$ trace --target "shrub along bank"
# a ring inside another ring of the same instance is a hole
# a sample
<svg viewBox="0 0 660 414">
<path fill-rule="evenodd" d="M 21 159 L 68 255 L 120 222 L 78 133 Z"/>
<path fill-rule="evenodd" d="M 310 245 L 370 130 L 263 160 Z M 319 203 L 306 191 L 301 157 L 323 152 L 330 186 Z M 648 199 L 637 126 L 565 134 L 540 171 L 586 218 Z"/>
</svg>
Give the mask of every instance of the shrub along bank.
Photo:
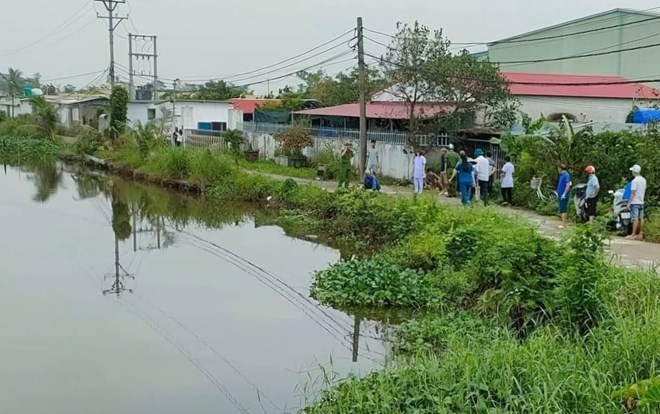
<svg viewBox="0 0 660 414">
<path fill-rule="evenodd" d="M 627 385 L 657 376 L 660 371 L 660 349 L 656 344 L 660 333 L 660 281 L 655 274 L 627 271 L 603 262 L 601 235 L 592 228 L 582 229 L 558 243 L 541 236 L 530 225 L 479 207 L 471 209 L 445 207 L 427 198 L 397 198 L 359 190 L 331 193 L 313 186 L 301 186 L 290 180 L 282 182 L 243 173 L 234 160 L 216 151 L 191 151 L 147 145 L 140 147 L 129 142 L 103 155 L 115 164 L 153 179 L 190 181 L 208 189 L 210 199 L 266 202 L 269 197 L 271 205 L 295 212 L 329 236 L 359 246 L 364 253 L 361 258 L 338 263 L 316 274 L 311 293 L 323 303 L 338 307 L 355 306 L 374 308 L 424 308 L 427 316 L 406 322 L 396 337 L 395 360 L 383 370 L 363 378 L 350 377 L 339 384 L 331 384 L 315 399 L 309 402 L 306 413 L 477 413 L 594 413 L 621 412 L 624 402 L 612 393 Z M 637 408 L 641 412 L 652 412 L 650 406 Z M 643 395 L 633 395 L 632 400 L 645 400 Z"/>
</svg>

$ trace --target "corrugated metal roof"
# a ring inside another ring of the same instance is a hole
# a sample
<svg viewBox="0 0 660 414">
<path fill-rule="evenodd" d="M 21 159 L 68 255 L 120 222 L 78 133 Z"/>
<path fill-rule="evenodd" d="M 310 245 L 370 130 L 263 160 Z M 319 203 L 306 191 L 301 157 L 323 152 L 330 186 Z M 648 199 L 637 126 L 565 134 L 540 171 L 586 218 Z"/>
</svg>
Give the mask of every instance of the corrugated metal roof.
<svg viewBox="0 0 660 414">
<path fill-rule="evenodd" d="M 646 85 L 637 83 L 615 84 L 619 82 L 627 82 L 626 78 L 615 76 L 574 75 L 529 73 L 521 72 L 503 72 L 504 77 L 510 82 L 509 88 L 512 94 L 518 96 L 549 96 L 622 99 L 657 99 L 660 95 L 658 90 Z M 616 83 L 610 85 L 606 83 Z"/>
<path fill-rule="evenodd" d="M 262 105 L 269 102 L 282 102 L 278 99 L 262 99 L 240 98 L 235 98 L 227 100 L 238 109 L 242 110 L 243 114 L 253 114 L 257 106 Z"/>
<path fill-rule="evenodd" d="M 617 8 L 611 10 L 583 17 L 557 24 L 545 27 L 509 37 L 489 43 L 488 46 L 492 46 L 501 43 L 505 43 L 509 41 L 534 35 L 555 29 L 572 25 L 612 14 L 630 14 L 651 17 L 660 17 L 660 14 L 643 11 L 621 8 Z"/>
<path fill-rule="evenodd" d="M 45 95 L 44 99 L 49 102 L 58 104 L 63 105 L 73 105 L 92 101 L 99 100 L 108 100 L 108 97 L 104 95 L 85 95 L 69 94 L 67 95 Z"/>
<path fill-rule="evenodd" d="M 367 104 L 367 118 L 374 119 L 409 119 L 410 117 L 407 104 L 403 102 L 371 102 Z M 347 104 L 324 108 L 313 109 L 294 112 L 296 114 L 314 116 L 359 117 L 359 104 L 354 104 Z M 424 103 L 417 105 L 415 112 L 417 117 L 431 117 L 440 113 L 450 111 L 454 109 L 454 105 L 445 103 Z"/>
</svg>

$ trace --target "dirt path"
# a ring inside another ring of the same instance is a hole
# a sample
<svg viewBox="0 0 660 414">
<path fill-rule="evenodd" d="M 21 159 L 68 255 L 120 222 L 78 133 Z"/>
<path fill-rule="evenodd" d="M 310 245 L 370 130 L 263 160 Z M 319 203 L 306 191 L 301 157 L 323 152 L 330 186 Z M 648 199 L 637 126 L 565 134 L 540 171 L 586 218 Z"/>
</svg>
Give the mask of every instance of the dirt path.
<svg viewBox="0 0 660 414">
<path fill-rule="evenodd" d="M 613 235 L 607 250 L 614 262 L 619 263 L 627 267 L 656 268 L 660 263 L 660 244 L 638 241 L 632 241 Z M 491 206 L 496 210 L 506 214 L 510 214 L 528 220 L 538 227 L 539 231 L 550 236 L 558 237 L 561 233 L 558 228 L 559 220 L 554 217 L 543 216 L 527 210 L 507 208 L 499 206 Z M 281 180 L 292 179 L 300 184 L 309 184 L 318 186 L 334 192 L 338 186 L 336 182 L 314 180 L 288 177 L 279 175 L 248 171 L 251 174 L 264 175 L 274 179 Z M 387 194 L 395 196 L 412 196 L 412 189 L 401 187 L 382 186 L 381 191 Z M 438 195 L 436 197 L 440 203 L 459 206 L 461 201 L 456 198 L 449 198 Z M 433 193 L 427 192 L 428 196 Z"/>
</svg>

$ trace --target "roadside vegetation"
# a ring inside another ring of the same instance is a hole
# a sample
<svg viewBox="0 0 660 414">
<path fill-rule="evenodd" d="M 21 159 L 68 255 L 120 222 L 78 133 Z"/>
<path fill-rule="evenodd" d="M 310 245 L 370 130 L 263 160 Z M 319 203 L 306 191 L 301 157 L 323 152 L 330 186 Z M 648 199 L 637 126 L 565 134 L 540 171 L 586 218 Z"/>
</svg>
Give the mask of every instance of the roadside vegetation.
<svg viewBox="0 0 660 414">
<path fill-rule="evenodd" d="M 261 203 L 333 241 L 353 246 L 358 256 L 316 272 L 310 291 L 323 304 L 339 308 L 425 311 L 406 321 L 395 333 L 392 359 L 383 370 L 326 384 L 324 391 L 309 400 L 304 412 L 312 414 L 356 413 L 615 413 L 630 410 L 647 414 L 657 412 L 660 368 L 660 280 L 655 272 L 624 270 L 605 261 L 602 249 L 604 239 L 597 226 L 578 229 L 558 242 L 542 236 L 529 224 L 478 206 L 470 209 L 446 207 L 427 197 L 406 198 L 356 190 L 329 192 L 316 186 L 246 174 L 235 154 L 223 149 L 187 150 L 168 146 L 159 127 L 147 124 L 125 132 L 109 143 L 90 131 L 71 148 L 61 143 L 57 134 L 44 132 L 44 125 L 30 117 L 0 123 L 0 151 L 3 161 L 20 163 L 33 159 L 55 158 L 75 149 L 80 154 L 94 154 L 108 160 L 116 171 L 122 171 L 155 183 L 188 182 L 208 196 L 209 205 L 221 205 L 213 201 L 241 201 Z M 113 193 L 113 225 L 125 236 L 130 198 L 116 188 Z M 639 145 L 656 145 L 646 140 Z"/>
</svg>

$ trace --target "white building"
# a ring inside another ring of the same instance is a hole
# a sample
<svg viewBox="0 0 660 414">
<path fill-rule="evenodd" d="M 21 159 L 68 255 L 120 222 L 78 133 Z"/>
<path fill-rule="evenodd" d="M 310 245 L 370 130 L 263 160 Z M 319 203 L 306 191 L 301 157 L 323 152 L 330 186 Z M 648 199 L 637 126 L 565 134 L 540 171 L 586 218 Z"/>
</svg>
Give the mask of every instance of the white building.
<svg viewBox="0 0 660 414">
<path fill-rule="evenodd" d="M 109 100 L 106 96 L 102 95 L 68 94 L 64 95 L 50 95 L 44 96 L 45 100 L 58 109 L 60 114 L 61 124 L 66 127 L 71 127 L 76 124 L 88 125 L 97 123 L 100 113 L 104 111 L 107 107 Z M 13 107 L 13 116 L 28 115 L 33 114 L 31 98 L 14 98 L 13 103 L 11 98 L 5 98 L 0 101 L 0 111 L 5 112 L 8 116 L 12 116 L 12 105 Z"/>
<path fill-rule="evenodd" d="M 223 101 L 178 100 L 174 102 L 170 101 L 150 102 L 135 101 L 128 104 L 128 114 L 129 124 L 134 124 L 138 122 L 145 123 L 156 120 L 162 120 L 171 127 L 177 126 L 186 129 L 197 129 L 223 131 L 231 129 L 241 129 L 243 120 L 242 110 L 234 108 L 231 102 Z"/>
<path fill-rule="evenodd" d="M 634 107 L 649 107 L 657 103 L 660 97 L 660 91 L 646 85 L 635 83 L 618 76 L 601 76 L 569 75 L 505 72 L 504 76 L 509 82 L 509 88 L 511 92 L 520 102 L 521 106 L 520 110 L 528 115 L 533 119 L 537 119 L 542 115 L 548 119 L 555 121 L 561 119 L 562 114 L 576 122 L 592 122 L 624 123 Z"/>
</svg>

